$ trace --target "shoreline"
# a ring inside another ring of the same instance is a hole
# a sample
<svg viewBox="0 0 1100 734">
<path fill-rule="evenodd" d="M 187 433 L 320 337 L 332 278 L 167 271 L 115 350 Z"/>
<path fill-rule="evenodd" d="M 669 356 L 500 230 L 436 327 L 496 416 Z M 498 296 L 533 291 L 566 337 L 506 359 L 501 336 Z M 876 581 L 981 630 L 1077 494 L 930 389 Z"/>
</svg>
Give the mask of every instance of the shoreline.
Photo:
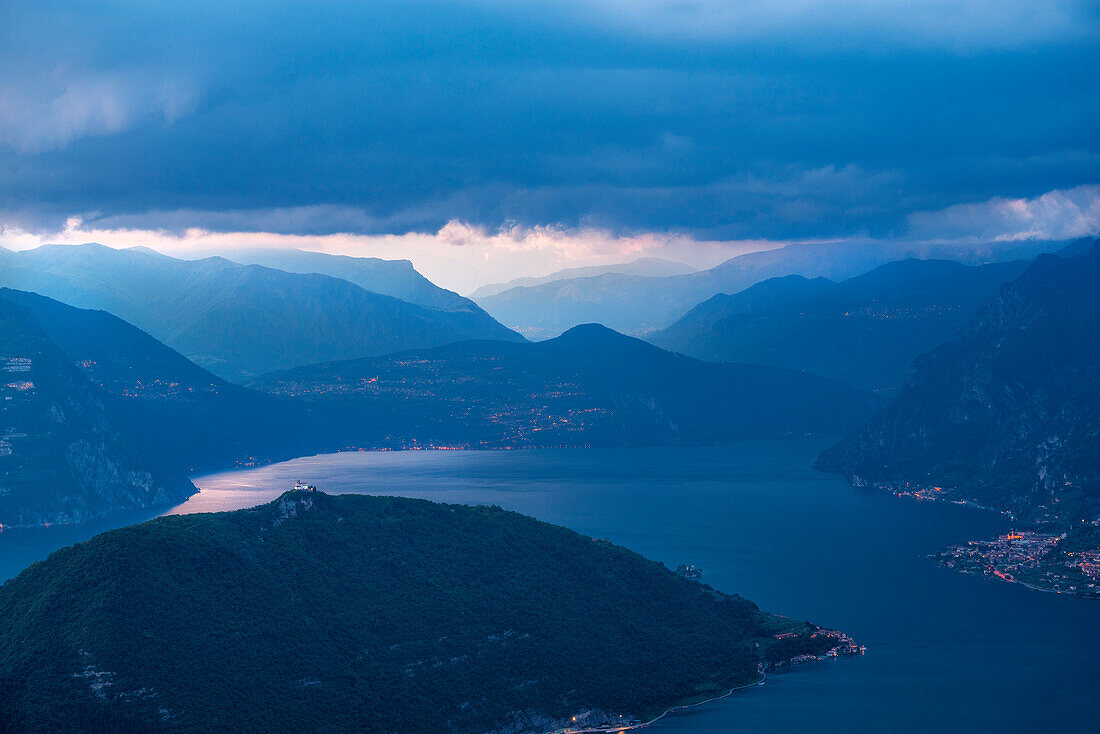
<svg viewBox="0 0 1100 734">
<path fill-rule="evenodd" d="M 949 566 L 937 558 L 937 554 L 932 554 L 928 558 L 933 564 L 962 575 L 972 576 L 989 580 L 994 580 L 1004 583 L 1019 585 L 1031 590 L 1041 592 L 1067 596 L 1080 599 L 1095 600 L 1100 599 L 1095 595 L 1073 591 L 1042 587 L 1016 578 L 1007 578 L 1002 575 L 994 573 L 978 573 L 974 571 L 957 569 Z"/>
<path fill-rule="evenodd" d="M 648 721 L 632 724 L 606 726 L 578 729 L 555 729 L 547 734 L 614 734 L 648 727 L 675 712 L 690 709 L 724 699 L 738 691 L 765 684 L 766 674 L 761 672 L 759 680 L 733 687 L 725 693 L 697 702 L 672 706 Z"/>
<path fill-rule="evenodd" d="M 929 485 L 915 485 L 885 482 L 869 483 L 853 475 L 847 475 L 850 487 L 884 492 L 900 500 L 907 500 L 918 503 L 927 502 L 952 504 L 1003 516 L 1014 523 L 1018 518 L 1012 510 L 984 505 L 974 500 L 958 497 L 953 489 L 946 489 Z M 926 557 L 937 565 L 960 574 L 996 578 L 1001 581 L 1022 586 L 1030 590 L 1093 600 L 1100 599 L 1100 590 L 1093 587 L 1086 589 L 1066 589 L 1041 586 L 998 571 L 998 569 L 977 571 L 969 568 L 961 568 L 949 562 L 945 556 L 965 544 L 953 544 L 935 553 L 930 554 Z M 1052 535 L 1059 529 L 1059 524 L 1048 522 L 1036 522 L 1029 525 L 1035 529 L 1027 532 Z M 997 542 L 968 540 L 966 545 Z"/>
<path fill-rule="evenodd" d="M 794 436 L 745 438 L 719 443 L 607 445 L 577 444 L 549 445 L 528 444 L 511 446 L 501 445 L 411 445 L 344 446 L 328 450 L 312 450 L 306 453 L 270 458 L 249 457 L 186 471 L 184 475 L 196 490 L 181 499 L 137 507 L 116 507 L 79 519 L 69 517 L 29 523 L 0 523 L 0 531 L 37 529 L 61 526 L 77 527 L 105 521 L 131 513 L 156 513 L 153 517 L 169 514 L 181 514 L 170 511 L 182 506 L 200 494 L 203 490 L 195 482 L 204 478 L 237 472 L 252 471 L 290 462 L 340 454 L 426 452 L 452 453 L 457 452 L 484 453 L 542 451 L 569 451 L 702 448 L 726 447 L 749 443 L 798 442 L 808 441 L 817 442 L 832 441 L 838 437 L 829 434 L 808 436 Z"/>
<path fill-rule="evenodd" d="M 991 514 L 1004 516 L 1014 522 L 1017 518 L 1012 510 L 982 504 L 976 500 L 955 496 L 955 489 L 938 488 L 932 485 L 906 485 L 905 490 L 893 483 L 867 483 L 857 477 L 847 476 L 848 483 L 854 488 L 875 490 L 887 493 L 899 499 L 907 499 L 918 503 L 923 502 L 940 502 L 983 511 Z"/>
<path fill-rule="evenodd" d="M 1032 590 L 1095 600 L 1100 597 L 1100 534 L 1095 523 L 1058 532 L 1061 528 L 1049 526 L 1026 530 L 1011 530 L 986 540 L 971 540 L 950 545 L 927 557 L 935 564 L 962 574 L 993 578 Z"/>
</svg>

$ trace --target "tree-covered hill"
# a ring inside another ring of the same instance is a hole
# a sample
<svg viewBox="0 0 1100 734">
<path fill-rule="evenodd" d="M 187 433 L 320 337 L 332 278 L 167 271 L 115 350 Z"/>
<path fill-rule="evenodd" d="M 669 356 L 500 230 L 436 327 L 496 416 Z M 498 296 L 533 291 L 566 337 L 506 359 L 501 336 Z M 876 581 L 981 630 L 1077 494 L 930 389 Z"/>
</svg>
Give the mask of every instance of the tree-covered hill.
<svg viewBox="0 0 1100 734">
<path fill-rule="evenodd" d="M 769 366 L 709 363 L 678 355 L 595 324 L 578 326 L 557 338 L 538 343 L 468 342 L 386 356 L 308 366 L 266 376 L 253 385 L 274 394 L 306 398 L 360 445 L 425 443 L 471 446 L 542 446 L 712 444 L 747 438 L 840 434 L 853 429 L 873 413 L 873 396 L 834 380 Z"/>
<path fill-rule="evenodd" d="M 810 637 L 779 652 L 773 634 L 789 629 L 804 633 L 813 628 L 761 612 L 750 602 L 677 576 L 662 566 L 621 548 L 497 508 L 442 505 L 419 500 L 294 491 L 267 505 L 235 512 L 165 517 L 105 534 L 53 554 L 0 587 L 0 729 L 31 732 L 124 731 L 235 731 L 520 732 L 546 730 L 577 711 L 594 709 L 612 715 L 644 715 L 755 679 L 759 662 L 769 655 L 819 651 L 834 643 Z"/>
</svg>

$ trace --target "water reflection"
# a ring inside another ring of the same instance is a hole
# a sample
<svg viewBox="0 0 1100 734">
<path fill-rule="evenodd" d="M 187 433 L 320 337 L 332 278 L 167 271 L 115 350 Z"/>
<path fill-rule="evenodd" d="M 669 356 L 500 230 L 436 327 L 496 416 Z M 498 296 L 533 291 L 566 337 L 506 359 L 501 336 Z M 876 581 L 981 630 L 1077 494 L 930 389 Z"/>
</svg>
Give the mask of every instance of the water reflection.
<svg viewBox="0 0 1100 734">
<path fill-rule="evenodd" d="M 263 468 L 197 477 L 201 492 L 170 512 L 181 513 L 239 509 L 272 500 L 300 479 L 327 491 L 401 495 L 447 502 L 495 504 L 618 543 L 670 566 L 691 562 L 703 568 L 705 583 L 748 597 L 767 609 L 845 630 L 870 647 L 867 657 L 818 663 L 807 669 L 770 677 L 768 684 L 659 722 L 653 729 L 668 732 L 889 732 L 1098 731 L 1100 718 L 1100 604 L 958 574 L 928 563 L 924 557 L 947 544 L 1002 531 L 1005 520 L 997 515 L 941 503 L 920 503 L 850 488 L 838 478 L 811 469 L 820 441 L 748 442 L 731 447 L 557 451 L 349 453 L 304 458 Z M 111 527 L 148 518 L 136 515 L 98 524 L 0 532 L 0 570 L 9 575 L 57 548 Z"/>
</svg>

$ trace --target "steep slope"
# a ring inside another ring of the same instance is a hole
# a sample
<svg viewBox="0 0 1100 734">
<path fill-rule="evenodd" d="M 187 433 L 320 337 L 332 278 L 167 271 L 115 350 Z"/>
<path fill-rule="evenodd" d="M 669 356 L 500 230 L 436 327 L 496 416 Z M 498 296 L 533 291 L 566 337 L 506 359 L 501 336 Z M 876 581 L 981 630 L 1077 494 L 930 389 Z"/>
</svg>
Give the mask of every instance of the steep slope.
<svg viewBox="0 0 1100 734">
<path fill-rule="evenodd" d="M 298 491 L 256 508 L 234 512 L 165 517 L 102 535 L 54 554 L 0 587 L 0 723 L 27 731 L 270 731 L 531 732 L 552 730 L 587 710 L 593 723 L 650 714 L 674 703 L 713 694 L 756 679 L 758 666 L 778 656 L 822 651 L 838 642 L 827 635 L 809 636 L 816 628 L 762 613 L 750 602 L 678 577 L 663 566 L 621 548 L 497 508 L 443 505 L 417 500 Z M 792 630 L 800 637 L 778 641 L 774 634 Z"/>
<path fill-rule="evenodd" d="M 1090 255 L 1070 258 L 1043 255 L 1016 281 L 1002 288 L 959 335 L 917 360 L 901 394 L 867 428 L 822 455 L 820 466 L 852 476 L 856 481 L 937 485 L 960 496 L 1011 510 L 1029 519 L 1070 522 L 1100 514 L 1100 288 L 1100 244 L 1093 245 Z"/>
<path fill-rule="evenodd" d="M 387 353 L 402 349 L 437 345 L 469 338 L 521 339 L 481 313 L 430 309 L 367 291 L 347 281 L 318 274 L 294 274 L 254 265 L 244 266 L 219 258 L 191 261 L 178 260 L 146 250 L 116 250 L 96 245 L 50 246 L 9 254 L 0 271 L 0 286 L 33 291 L 81 308 L 103 309 L 135 325 L 221 377 L 237 381 L 251 375 L 319 361 Z"/>
<path fill-rule="evenodd" d="M 187 471 L 220 468 L 237 464 L 290 458 L 325 446 L 322 420 L 314 420 L 303 406 L 227 382 L 207 372 L 137 328 L 103 311 L 78 309 L 40 295 L 0 288 L 0 300 L 17 304 L 31 311 L 46 336 L 96 385 L 115 420 L 145 457 L 155 457 L 163 464 Z"/>
<path fill-rule="evenodd" d="M 1064 257 L 1075 257 L 1088 255 L 1091 251 L 1096 242 L 1100 241 L 1100 238 L 1090 237 L 1085 237 L 1072 242 L 1061 249 L 1057 250 L 1055 254 Z"/>
<path fill-rule="evenodd" d="M 789 245 L 781 248 L 739 256 L 709 270 L 686 275 L 655 278 L 613 274 L 563 280 L 542 285 L 514 288 L 476 301 L 501 322 L 530 336 L 553 336 L 578 323 L 599 322 L 626 333 L 645 334 L 669 326 L 696 305 L 716 295 L 737 293 L 768 278 L 796 275 L 841 280 L 857 276 L 889 262 L 906 259 L 947 259 L 971 265 L 1032 258 L 1039 253 L 1057 249 L 1063 243 L 1029 241 L 968 246 L 932 243 L 861 242 Z"/>
<path fill-rule="evenodd" d="M 409 445 L 420 443 L 472 446 L 527 446 L 713 443 L 751 437 L 838 433 L 849 430 L 871 414 L 871 395 L 825 378 L 764 366 L 710 364 L 668 352 L 597 325 L 578 326 L 559 338 L 537 343 L 467 342 L 428 350 L 304 367 L 264 377 L 254 385 L 273 394 L 303 397 L 320 406 L 363 445 Z"/>
<path fill-rule="evenodd" d="M 245 265 L 259 265 L 287 272 L 303 274 L 316 273 L 338 278 L 351 282 L 368 291 L 397 298 L 414 304 L 445 311 L 479 313 L 487 322 L 490 318 L 473 301 L 435 285 L 416 270 L 410 261 L 336 255 L 298 250 L 265 249 L 261 250 L 227 250 L 221 253 L 227 259 Z"/>
<path fill-rule="evenodd" d="M 48 339 L 29 310 L 0 298 L 0 525 L 21 525 L 80 521 L 122 509 L 140 508 L 180 501 L 196 490 L 184 475 L 140 453 L 103 400 L 102 394 Z"/>
<path fill-rule="evenodd" d="M 699 305 L 673 325 L 648 337 L 653 344 L 704 360 L 749 362 L 805 370 L 870 389 L 891 389 L 901 385 L 913 359 L 946 340 L 971 319 L 981 303 L 993 295 L 999 286 L 1016 278 L 1028 267 L 1026 261 L 973 266 L 938 260 L 908 260 L 886 264 L 866 274 L 840 282 L 791 276 L 767 280 L 735 295 L 719 295 Z"/>
<path fill-rule="evenodd" d="M 473 299 L 485 298 L 516 287 L 529 287 L 560 280 L 596 276 L 611 273 L 633 276 L 658 277 L 681 275 L 697 272 L 697 269 L 684 263 L 655 257 L 645 257 L 630 262 L 601 266 L 587 266 L 563 269 L 544 276 L 536 277 L 523 277 L 514 279 L 505 283 L 490 284 L 482 286 L 470 294 Z"/>
</svg>

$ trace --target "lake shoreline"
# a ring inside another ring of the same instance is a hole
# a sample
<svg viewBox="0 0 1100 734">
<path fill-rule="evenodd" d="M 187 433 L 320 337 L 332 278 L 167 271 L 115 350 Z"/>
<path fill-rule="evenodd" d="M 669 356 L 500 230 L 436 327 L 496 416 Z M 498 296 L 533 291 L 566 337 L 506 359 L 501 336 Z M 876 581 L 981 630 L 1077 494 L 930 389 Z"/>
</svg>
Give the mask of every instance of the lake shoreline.
<svg viewBox="0 0 1100 734">
<path fill-rule="evenodd" d="M 900 502 L 881 492 L 855 490 L 841 477 L 811 468 L 825 440 L 749 441 L 728 446 L 525 451 L 434 451 L 350 452 L 314 456 L 247 470 L 195 475 L 200 491 L 172 513 L 232 510 L 269 502 L 300 479 L 333 494 L 353 492 L 420 498 L 449 504 L 496 505 L 629 548 L 670 568 L 689 562 L 705 568 L 707 584 L 752 600 L 761 608 L 845 630 L 875 652 L 823 670 L 818 664 L 787 668 L 733 705 L 702 706 L 659 721 L 646 731 L 674 734 L 745 731 L 785 734 L 899 731 L 956 734 L 1001 728 L 1040 730 L 1049 723 L 1051 706 L 1063 713 L 1063 731 L 1091 731 L 1100 709 L 1092 694 L 1100 677 L 1100 663 L 1092 653 L 1100 643 L 1093 605 L 1059 594 L 1037 594 L 943 570 L 926 557 L 952 543 L 1006 532 L 1005 517 L 943 502 Z M 0 534 L 0 568 L 10 576 L 59 549 L 115 527 L 151 519 L 152 511 L 80 527 L 30 528 Z M 967 686 L 944 685 L 944 669 Z M 1022 661 L 1034 675 L 1018 675 Z"/>
<path fill-rule="evenodd" d="M 677 704 L 666 709 L 656 717 L 644 722 L 621 725 L 610 725 L 579 729 L 569 728 L 553 730 L 545 734 L 614 734 L 648 727 L 675 712 L 694 708 L 727 698 L 738 691 L 765 684 L 766 675 L 762 672 L 759 678 L 751 682 L 733 687 L 723 694 L 691 703 Z"/>
</svg>

